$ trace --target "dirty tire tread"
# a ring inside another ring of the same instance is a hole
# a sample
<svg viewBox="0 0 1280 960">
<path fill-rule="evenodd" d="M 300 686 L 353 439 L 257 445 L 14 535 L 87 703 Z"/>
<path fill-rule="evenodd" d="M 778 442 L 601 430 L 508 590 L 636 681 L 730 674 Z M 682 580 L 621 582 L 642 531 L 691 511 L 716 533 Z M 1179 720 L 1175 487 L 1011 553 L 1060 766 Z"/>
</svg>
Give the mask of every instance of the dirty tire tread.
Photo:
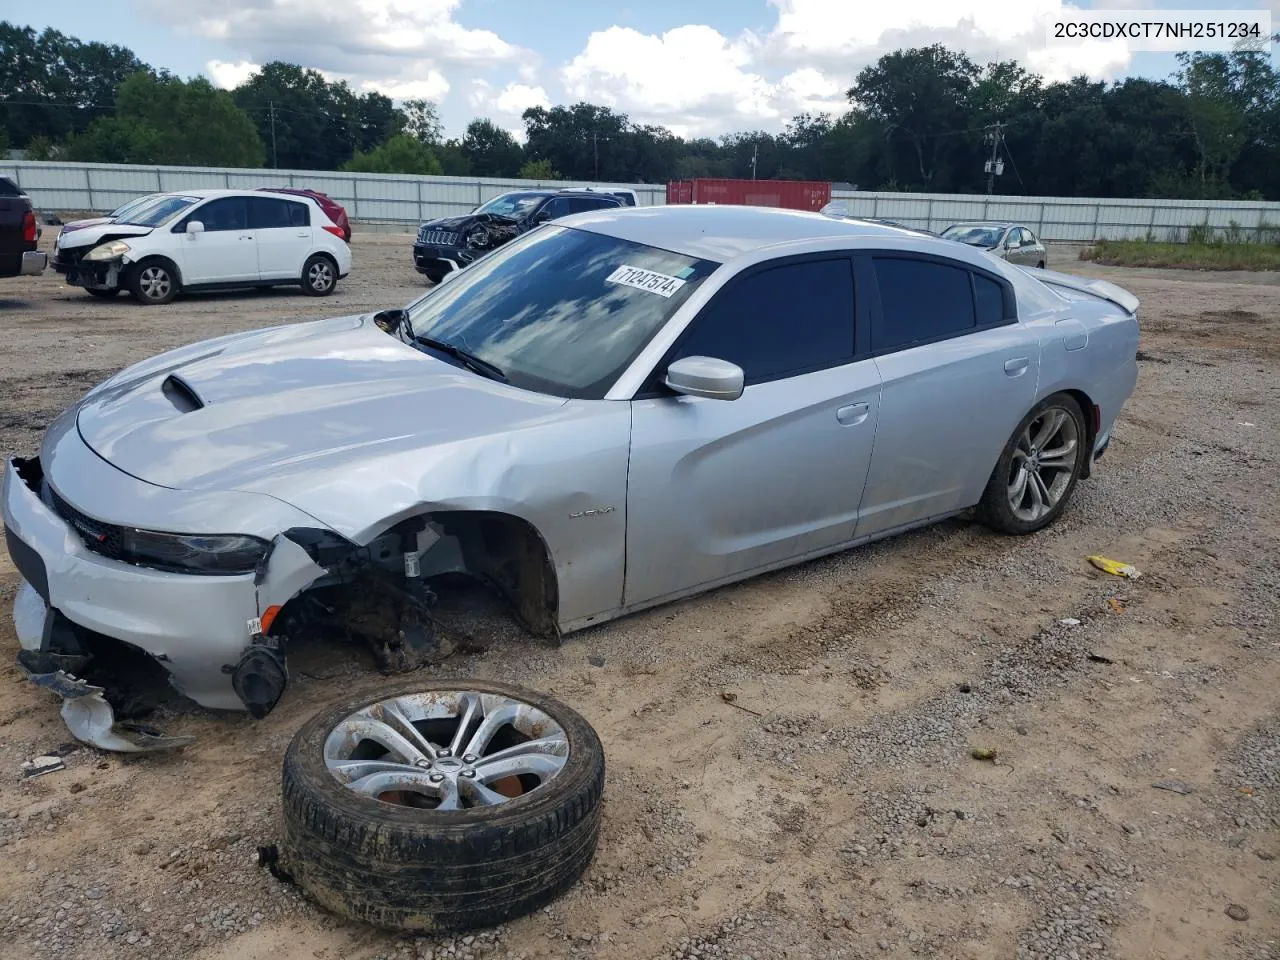
<svg viewBox="0 0 1280 960">
<path fill-rule="evenodd" d="M 1065 509 L 1081 477 L 1090 452 L 1088 441 L 1089 435 L 1083 413 L 1074 397 L 1066 393 L 1056 393 L 1045 398 L 1036 404 L 1018 424 L 1005 446 L 991 474 L 977 509 L 978 520 L 1000 533 L 1018 536 L 1031 534 L 1053 523 Z M 1014 515 L 1008 503 L 1006 484 L 1012 457 L 1018 438 L 1029 422 L 1049 406 L 1060 406 L 1068 410 L 1076 418 L 1079 438 L 1077 461 L 1070 484 L 1057 504 L 1046 516 L 1032 523 L 1027 523 Z"/>
<path fill-rule="evenodd" d="M 570 741 L 570 760 L 550 784 L 523 798 L 492 807 L 437 814 L 397 807 L 354 794 L 336 781 L 323 764 L 323 740 L 335 724 L 360 707 L 396 695 L 386 691 L 342 704 L 306 723 L 295 738 L 285 757 L 283 772 L 284 824 L 282 863 L 314 901 L 343 916 L 384 927 L 416 932 L 452 932 L 494 925 L 541 908 L 570 888 L 590 864 L 596 849 L 605 771 L 603 749 L 591 726 L 572 710 L 544 696 L 505 685 L 467 681 L 466 688 L 512 696 L 540 707 L 562 724 Z M 430 683 L 411 686 L 400 692 L 459 688 L 458 683 Z"/>
</svg>

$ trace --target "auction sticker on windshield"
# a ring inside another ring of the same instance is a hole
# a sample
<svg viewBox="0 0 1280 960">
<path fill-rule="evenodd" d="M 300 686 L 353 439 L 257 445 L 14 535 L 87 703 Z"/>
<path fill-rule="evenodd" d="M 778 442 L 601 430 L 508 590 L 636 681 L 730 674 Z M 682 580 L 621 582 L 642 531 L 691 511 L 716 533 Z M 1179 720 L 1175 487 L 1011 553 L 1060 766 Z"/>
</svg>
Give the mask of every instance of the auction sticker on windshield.
<svg viewBox="0 0 1280 960">
<path fill-rule="evenodd" d="M 628 265 L 621 265 L 606 278 L 604 282 L 623 285 L 659 295 L 665 298 L 670 298 L 682 288 L 686 281 L 676 277 Z"/>
</svg>

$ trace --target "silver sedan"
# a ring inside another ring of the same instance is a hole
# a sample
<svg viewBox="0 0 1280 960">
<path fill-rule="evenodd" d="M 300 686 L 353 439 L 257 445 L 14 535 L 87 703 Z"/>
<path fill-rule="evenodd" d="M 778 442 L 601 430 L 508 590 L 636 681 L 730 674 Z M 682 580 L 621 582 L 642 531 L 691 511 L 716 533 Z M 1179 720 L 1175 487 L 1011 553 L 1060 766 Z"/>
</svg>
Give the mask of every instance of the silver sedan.
<svg viewBox="0 0 1280 960">
<path fill-rule="evenodd" d="M 201 705 L 266 713 L 285 691 L 287 648 L 326 628 L 366 632 L 380 653 L 403 664 L 431 649 L 431 577 L 462 570 L 498 587 L 529 630 L 550 637 L 975 509 L 997 531 L 1027 535 L 1056 520 L 1106 447 L 1136 378 L 1137 300 L 1111 284 L 1019 268 L 967 246 L 891 227 L 797 212 L 716 205 L 595 211 L 543 226 L 502 247 L 402 309 L 275 328 L 198 343 L 128 368 L 96 388 L 52 424 L 38 458 L 11 460 L 3 481 L 3 517 L 10 554 L 24 579 L 15 606 L 23 669 L 62 698 L 75 735 L 119 750 L 160 747 L 116 726 L 94 668 L 122 642 Z M 351 613 L 372 602 L 378 617 Z"/>
<path fill-rule="evenodd" d="M 1048 261 L 1047 249 L 1029 228 L 1021 224 L 1002 222 L 965 222 L 951 225 L 941 232 L 940 236 L 976 247 L 1015 264 L 1045 269 Z"/>
</svg>

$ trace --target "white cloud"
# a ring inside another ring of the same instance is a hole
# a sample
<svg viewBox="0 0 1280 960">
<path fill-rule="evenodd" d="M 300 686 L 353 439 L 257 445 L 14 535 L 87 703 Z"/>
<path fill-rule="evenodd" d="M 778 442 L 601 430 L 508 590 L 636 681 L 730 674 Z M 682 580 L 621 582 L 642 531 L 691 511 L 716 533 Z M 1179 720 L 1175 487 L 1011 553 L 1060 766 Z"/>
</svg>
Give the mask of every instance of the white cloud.
<svg viewBox="0 0 1280 960">
<path fill-rule="evenodd" d="M 222 0 L 209 4 L 179 4 L 166 0 L 136 0 L 144 13 L 184 31 L 220 42 L 232 56 L 208 62 L 206 69 L 217 85 L 231 88 L 248 77 L 258 65 L 277 59 L 316 69 L 329 79 L 347 80 L 357 92 L 378 91 L 396 100 L 422 97 L 440 102 L 455 84 L 499 69 L 508 75 L 520 71 L 526 91 L 535 89 L 537 54 L 508 42 L 491 30 L 469 28 L 456 20 L 461 0 Z"/>
<path fill-rule="evenodd" d="M 979 63 L 1013 58 L 1052 81 L 1084 74 L 1096 79 L 1114 78 L 1127 68 L 1131 55 L 1124 43 L 1090 41 L 1074 46 L 1048 46 L 1049 20 L 1079 8 L 1063 0 L 897 0 L 891 3 L 853 2 L 849 0 L 768 0 L 778 15 L 773 28 L 764 36 L 748 31 L 731 38 L 706 25 L 684 25 L 658 35 L 618 25 L 591 34 L 581 52 L 564 65 L 560 74 L 568 100 L 586 100 L 619 109 L 640 121 L 662 123 L 678 133 L 712 134 L 753 127 L 777 130 L 798 112 L 841 112 L 848 107 L 844 95 L 859 70 L 894 50 L 937 43 L 964 52 Z M 1136 6 L 1150 0 L 1126 0 Z"/>
<path fill-rule="evenodd" d="M 522 114 L 527 109 L 534 107 L 551 108 L 551 103 L 546 92 L 541 86 L 530 86 L 518 83 L 510 83 L 498 95 L 494 101 L 497 112 L 507 114 Z"/>
<path fill-rule="evenodd" d="M 1124 42 L 1087 41 L 1078 45 L 1048 47 L 1048 24 L 1081 8 L 1061 0 L 903 0 L 880 4 L 853 4 L 836 0 L 768 0 L 778 11 L 778 22 L 763 44 L 762 60 L 799 63 L 852 80 L 854 72 L 893 50 L 936 43 L 964 52 L 979 62 L 1000 59 L 1015 59 L 1054 81 L 1083 73 L 1095 79 L 1110 79 L 1128 67 L 1131 55 Z M 1125 0 L 1131 7 L 1145 4 L 1146 0 Z"/>
<path fill-rule="evenodd" d="M 775 84 L 751 68 L 759 42 L 749 33 L 731 41 L 710 26 L 689 24 L 659 35 L 645 34 L 631 28 L 616 26 L 591 34 L 583 51 L 565 66 L 560 75 L 570 99 L 582 99 L 621 110 L 639 121 L 665 124 L 677 133 L 715 133 L 755 126 L 777 127 L 800 108 L 832 110 L 840 107 L 840 87 L 812 70 L 799 69 Z"/>
<path fill-rule="evenodd" d="M 243 60 L 232 62 L 227 62 L 215 59 L 208 62 L 206 66 L 206 71 L 211 78 L 215 86 L 225 89 L 232 89 L 246 81 L 260 69 L 259 65 Z"/>
</svg>

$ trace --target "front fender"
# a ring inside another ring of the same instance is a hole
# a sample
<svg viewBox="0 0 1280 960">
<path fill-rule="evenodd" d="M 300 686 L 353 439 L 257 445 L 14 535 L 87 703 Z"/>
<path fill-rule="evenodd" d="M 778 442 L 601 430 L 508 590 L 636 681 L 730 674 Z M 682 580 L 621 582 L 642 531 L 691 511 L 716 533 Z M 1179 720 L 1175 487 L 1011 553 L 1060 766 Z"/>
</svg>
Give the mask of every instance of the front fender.
<svg viewBox="0 0 1280 960">
<path fill-rule="evenodd" d="M 367 462 L 331 464 L 290 478 L 273 478 L 268 492 L 323 522 L 326 526 L 357 544 L 365 545 L 406 517 L 457 511 L 479 511 L 509 515 L 527 523 L 540 535 L 549 553 L 559 586 L 559 621 L 564 624 L 612 611 L 621 605 L 625 551 L 627 475 L 632 411 L 627 401 L 569 401 L 552 417 L 519 430 L 423 449 L 404 449 L 370 457 Z"/>
</svg>

